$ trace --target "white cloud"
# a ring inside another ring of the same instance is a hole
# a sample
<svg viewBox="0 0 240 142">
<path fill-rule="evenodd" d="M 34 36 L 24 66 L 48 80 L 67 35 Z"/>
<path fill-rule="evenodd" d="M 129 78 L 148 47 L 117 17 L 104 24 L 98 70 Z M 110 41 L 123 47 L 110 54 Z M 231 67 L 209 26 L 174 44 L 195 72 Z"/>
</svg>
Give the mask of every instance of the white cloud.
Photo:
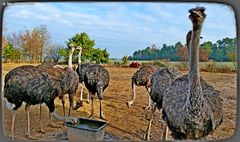
<svg viewBox="0 0 240 142">
<path fill-rule="evenodd" d="M 85 31 L 92 37 L 96 38 L 96 41 L 106 42 L 98 44 L 103 46 L 105 45 L 110 48 L 116 44 L 120 45 L 124 44 L 129 45 L 133 49 L 136 42 L 144 46 L 153 43 L 163 44 L 161 43 L 174 44 L 178 41 L 185 43 L 185 37 L 186 33 L 191 27 L 191 23 L 188 17 L 188 9 L 196 5 L 197 4 L 156 3 L 113 3 L 115 2 L 107 3 L 104 2 L 100 3 L 82 3 L 37 3 L 33 5 L 23 5 L 9 6 L 6 10 L 4 14 L 7 19 L 8 23 L 13 24 L 20 20 L 19 25 L 6 25 L 9 32 L 14 30 L 8 27 L 20 27 L 20 24 L 27 27 L 41 24 L 46 24 L 51 32 L 53 41 L 54 39 L 63 42 L 76 33 Z M 235 32 L 235 23 L 233 15 L 230 9 L 224 6 L 203 4 L 202 6 L 206 6 L 207 19 L 204 24 L 204 33 L 206 41 L 209 34 L 209 39 L 220 39 L 223 37 L 230 35 Z M 135 46 L 136 50 L 140 46 Z M 114 41 L 109 43 L 106 41 Z"/>
</svg>

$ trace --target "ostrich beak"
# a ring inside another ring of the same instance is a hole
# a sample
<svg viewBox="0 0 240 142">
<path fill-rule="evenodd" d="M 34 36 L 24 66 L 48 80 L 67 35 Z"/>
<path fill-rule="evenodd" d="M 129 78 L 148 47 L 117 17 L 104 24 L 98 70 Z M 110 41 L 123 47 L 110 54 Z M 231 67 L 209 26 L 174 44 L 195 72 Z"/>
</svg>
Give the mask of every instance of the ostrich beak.
<svg viewBox="0 0 240 142">
<path fill-rule="evenodd" d="M 202 18 L 202 16 L 199 12 L 195 11 L 193 11 L 191 12 L 197 15 L 197 16 Z"/>
</svg>

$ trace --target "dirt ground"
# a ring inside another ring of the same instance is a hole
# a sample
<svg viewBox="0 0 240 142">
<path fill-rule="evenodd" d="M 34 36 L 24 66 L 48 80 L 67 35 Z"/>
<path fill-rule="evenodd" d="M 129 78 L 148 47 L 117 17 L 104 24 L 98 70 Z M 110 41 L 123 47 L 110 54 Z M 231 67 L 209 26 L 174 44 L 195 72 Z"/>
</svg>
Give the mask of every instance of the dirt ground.
<svg viewBox="0 0 240 142">
<path fill-rule="evenodd" d="M 106 132 L 108 134 L 105 136 L 106 140 L 125 140 L 138 141 L 143 140 L 143 136 L 146 130 L 150 113 L 150 110 L 142 109 L 148 105 L 148 97 L 147 92 L 144 87 L 137 87 L 136 92 L 136 99 L 130 110 L 126 107 L 126 101 L 131 98 L 131 76 L 138 69 L 114 67 L 106 67 L 110 74 L 110 82 L 109 86 L 105 91 L 103 99 L 103 109 L 105 117 L 109 122 Z M 220 90 L 223 101 L 224 113 L 224 118 L 223 122 L 212 135 L 209 135 L 207 139 L 224 139 L 232 136 L 236 127 L 236 109 L 237 111 L 236 100 L 237 94 L 236 90 L 237 78 L 236 74 L 210 73 L 202 72 L 201 76 L 218 90 Z M 43 122 L 43 127 L 46 133 L 39 133 L 39 104 L 31 107 L 30 112 L 31 116 L 31 134 L 39 140 L 67 140 L 66 132 L 66 128 L 62 123 L 53 119 L 53 123 L 57 128 L 48 127 L 49 119 L 48 108 L 44 105 Z M 17 112 L 16 118 L 15 139 L 24 140 L 26 139 L 25 134 L 27 130 L 26 115 L 23 105 Z M 161 118 L 161 114 L 158 110 L 154 115 L 150 140 L 161 140 L 162 138 L 164 124 Z M 3 101 L 3 128 L 6 136 L 10 136 L 11 126 L 11 111 L 6 109 Z M 83 117 L 88 117 L 90 114 L 91 104 L 85 103 L 83 107 L 76 111 L 72 111 L 72 116 Z M 99 115 L 99 102 L 96 95 L 94 102 L 95 114 L 93 119 L 98 119 Z M 56 105 L 56 109 L 59 114 L 63 114 L 61 103 L 57 98 L 55 101 Z M 3 65 L 3 80 L 6 73 L 15 66 L 13 65 Z M 75 98 L 76 102 L 79 98 L 80 86 L 78 92 L 78 94 Z M 86 90 L 83 97 L 86 98 Z M 66 94 L 65 100 L 68 102 Z M 66 105 L 68 108 L 68 103 Z"/>
</svg>

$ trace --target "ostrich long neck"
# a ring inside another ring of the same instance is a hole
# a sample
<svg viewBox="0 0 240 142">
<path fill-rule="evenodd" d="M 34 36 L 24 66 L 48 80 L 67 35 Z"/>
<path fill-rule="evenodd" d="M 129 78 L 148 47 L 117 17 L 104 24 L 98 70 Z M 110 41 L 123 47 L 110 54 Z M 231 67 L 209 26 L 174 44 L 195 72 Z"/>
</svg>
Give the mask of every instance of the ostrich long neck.
<svg viewBox="0 0 240 142">
<path fill-rule="evenodd" d="M 188 57 L 187 61 L 188 59 L 188 70 L 190 67 L 190 48 L 191 44 L 190 46 L 191 42 L 192 31 L 189 31 L 187 34 L 186 39 L 187 53 Z"/>
<path fill-rule="evenodd" d="M 201 29 L 201 25 L 197 28 L 196 29 L 194 24 L 193 27 L 191 42 L 190 45 L 190 57 L 189 61 L 190 61 L 189 67 L 190 65 L 189 72 L 189 80 L 190 98 L 191 108 L 193 112 L 197 113 L 200 108 L 201 108 L 202 100 L 202 91 L 200 79 L 199 68 L 199 45 Z"/>
<path fill-rule="evenodd" d="M 68 66 L 70 69 L 74 69 L 72 67 L 72 58 L 74 50 L 74 49 L 75 48 L 71 49 L 69 53 Z"/>
<path fill-rule="evenodd" d="M 78 64 L 80 67 L 81 63 L 81 59 L 82 49 L 79 50 L 78 59 Z"/>
</svg>

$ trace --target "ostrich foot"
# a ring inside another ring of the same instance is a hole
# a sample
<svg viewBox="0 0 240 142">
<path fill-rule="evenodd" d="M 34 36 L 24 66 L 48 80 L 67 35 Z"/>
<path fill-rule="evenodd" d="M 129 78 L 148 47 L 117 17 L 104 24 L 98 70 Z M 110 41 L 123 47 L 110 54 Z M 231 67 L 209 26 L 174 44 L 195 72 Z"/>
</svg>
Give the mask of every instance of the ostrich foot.
<svg viewBox="0 0 240 142">
<path fill-rule="evenodd" d="M 90 104 L 90 101 L 88 100 L 85 102 L 88 104 Z"/>
<path fill-rule="evenodd" d="M 37 140 L 37 138 L 29 134 L 26 134 L 26 135 L 29 140 Z"/>
<path fill-rule="evenodd" d="M 127 101 L 126 103 L 128 107 L 129 109 L 133 103 L 133 101 Z"/>
<path fill-rule="evenodd" d="M 44 130 L 40 128 L 38 132 L 44 134 L 45 134 L 45 131 Z"/>
<path fill-rule="evenodd" d="M 53 128 L 60 128 L 62 127 L 51 124 L 49 124 L 47 125 Z"/>
<path fill-rule="evenodd" d="M 146 110 L 151 109 L 151 106 L 148 106 L 144 108 Z"/>
<path fill-rule="evenodd" d="M 149 141 L 150 139 L 150 137 L 148 133 L 146 132 L 144 135 L 144 140 L 145 140 Z"/>
<path fill-rule="evenodd" d="M 10 135 L 9 138 L 10 140 L 14 140 L 15 136 L 14 138 L 14 135 Z"/>
<path fill-rule="evenodd" d="M 99 117 L 103 120 L 106 120 L 104 115 L 103 114 Z"/>
<path fill-rule="evenodd" d="M 93 115 L 92 114 L 87 118 L 92 119 L 93 117 Z"/>
</svg>

